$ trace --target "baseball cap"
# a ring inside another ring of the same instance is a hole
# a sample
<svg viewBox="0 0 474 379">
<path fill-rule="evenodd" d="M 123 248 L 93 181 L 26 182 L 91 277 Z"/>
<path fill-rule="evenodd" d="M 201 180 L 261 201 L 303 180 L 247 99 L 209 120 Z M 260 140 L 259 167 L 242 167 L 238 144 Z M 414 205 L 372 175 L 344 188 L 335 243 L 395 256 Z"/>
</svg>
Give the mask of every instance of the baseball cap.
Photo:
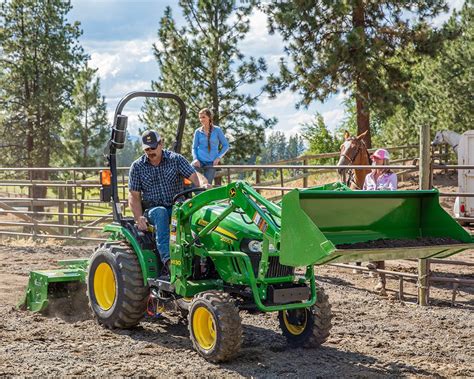
<svg viewBox="0 0 474 379">
<path fill-rule="evenodd" d="M 388 151 L 384 149 L 377 149 L 372 155 L 372 157 L 375 157 L 381 159 L 390 159 L 390 156 Z"/>
<path fill-rule="evenodd" d="M 161 138 L 157 131 L 153 130 L 147 130 L 149 131 L 145 131 L 142 135 L 142 149 L 149 148 L 155 149 L 158 145 L 161 139 Z"/>
</svg>

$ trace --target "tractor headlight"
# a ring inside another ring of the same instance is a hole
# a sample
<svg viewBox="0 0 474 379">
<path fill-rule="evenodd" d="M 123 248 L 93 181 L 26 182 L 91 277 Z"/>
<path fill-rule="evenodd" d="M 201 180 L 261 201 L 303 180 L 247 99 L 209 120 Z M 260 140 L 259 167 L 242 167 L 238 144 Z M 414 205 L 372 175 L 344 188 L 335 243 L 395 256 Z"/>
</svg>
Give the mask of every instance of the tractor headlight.
<svg viewBox="0 0 474 379">
<path fill-rule="evenodd" d="M 251 240 L 248 245 L 249 250 L 254 253 L 261 252 L 262 250 L 262 241 L 255 240 Z"/>
<path fill-rule="evenodd" d="M 243 239 L 241 245 L 241 251 L 248 253 L 260 253 L 262 250 L 262 241 L 259 240 Z"/>
</svg>

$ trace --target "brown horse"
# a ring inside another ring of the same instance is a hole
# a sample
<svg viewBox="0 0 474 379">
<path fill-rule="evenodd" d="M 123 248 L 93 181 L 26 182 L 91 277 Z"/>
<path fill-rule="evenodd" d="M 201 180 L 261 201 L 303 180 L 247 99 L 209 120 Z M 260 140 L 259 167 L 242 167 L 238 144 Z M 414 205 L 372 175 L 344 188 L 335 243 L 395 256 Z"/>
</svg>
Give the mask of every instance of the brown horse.
<svg viewBox="0 0 474 379">
<path fill-rule="evenodd" d="M 353 165 L 370 165 L 371 163 L 370 157 L 365 143 L 363 139 L 367 132 L 365 132 L 356 137 L 352 136 L 346 131 L 344 135 L 345 140 L 341 147 L 339 160 L 337 164 L 338 166 Z M 337 170 L 342 179 L 345 172 L 348 174 L 345 183 L 352 189 L 363 189 L 363 185 L 367 174 L 370 173 L 370 169 L 341 169 L 343 168 Z"/>
</svg>

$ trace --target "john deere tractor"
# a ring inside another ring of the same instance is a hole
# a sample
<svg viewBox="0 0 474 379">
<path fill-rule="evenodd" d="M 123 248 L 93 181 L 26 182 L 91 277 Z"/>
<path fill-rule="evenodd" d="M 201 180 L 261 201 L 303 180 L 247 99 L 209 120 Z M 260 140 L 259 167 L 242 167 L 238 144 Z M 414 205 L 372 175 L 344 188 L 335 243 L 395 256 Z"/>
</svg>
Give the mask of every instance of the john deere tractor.
<svg viewBox="0 0 474 379">
<path fill-rule="evenodd" d="M 171 94 L 148 92 L 137 92 L 127 95 L 118 105 L 112 135 L 108 145 L 108 163 L 111 171 L 102 174 L 101 200 L 113 202 L 114 222 L 103 229 L 110 234 L 109 241 L 99 246 L 90 259 L 86 274 L 87 292 L 93 313 L 99 322 L 109 328 L 129 328 L 138 324 L 147 311 L 164 312 L 177 309 L 187 315 L 191 340 L 198 353 L 211 361 L 221 361 L 229 359 L 239 351 L 243 337 L 239 310 L 268 312 L 273 311 L 279 312 L 279 321 L 283 332 L 291 344 L 318 346 L 328 338 L 331 325 L 331 311 L 327 296 L 321 288 L 317 289 L 311 262 L 283 265 L 280 261 L 280 233 L 282 218 L 281 208 L 268 201 L 244 182 L 238 182 L 214 189 L 190 188 L 175 196 L 171 222 L 171 274 L 169 278 L 160 278 L 161 265 L 153 233 L 138 231 L 133 218 L 122 217 L 117 190 L 116 150 L 122 147 L 125 140 L 126 118 L 121 112 L 126 102 L 137 96 L 174 99 L 180 107 L 180 116 L 174 151 L 179 152 L 186 112 L 184 104 L 179 97 Z M 295 273 L 295 266 L 306 266 L 301 275 Z"/>
<path fill-rule="evenodd" d="M 181 109 L 174 149 L 178 153 L 186 115 L 185 104 L 174 94 L 151 92 L 133 92 L 124 97 L 117 106 L 111 137 L 107 147 L 107 157 L 110 170 L 101 173 L 101 199 L 112 204 L 114 221 L 103 229 L 109 236 L 108 241 L 100 245 L 87 262 L 64 262 L 70 272 L 66 275 L 63 271 L 33 272 L 25 302 L 30 309 L 39 310 L 48 305 L 44 285 L 54 281 L 76 280 L 86 282 L 90 306 L 97 321 L 108 328 L 132 328 L 142 320 L 146 311 L 158 312 L 179 311 L 187 316 L 190 337 L 197 352 L 208 360 L 216 362 L 230 359 L 238 353 L 242 343 L 242 329 L 239 311 L 260 312 L 278 312 L 279 325 L 290 346 L 317 346 L 327 341 L 331 327 L 331 307 L 324 290 L 315 283 L 314 266 L 326 263 L 411 258 L 446 257 L 473 247 L 473 238 L 439 206 L 438 191 L 352 191 L 339 183 L 303 190 L 295 189 L 284 196 L 280 206 L 267 200 L 245 182 L 240 181 L 212 189 L 190 188 L 175 196 L 171 220 L 171 274 L 169 278 L 160 277 L 161 267 L 153 233 L 139 231 L 133 219 L 122 215 L 118 195 L 116 153 L 124 145 L 127 119 L 121 112 L 128 101 L 138 96 L 175 100 Z M 450 243 L 419 247 L 393 247 L 381 249 L 376 247 L 346 248 L 355 243 L 385 240 L 417 239 L 426 237 Z"/>
</svg>

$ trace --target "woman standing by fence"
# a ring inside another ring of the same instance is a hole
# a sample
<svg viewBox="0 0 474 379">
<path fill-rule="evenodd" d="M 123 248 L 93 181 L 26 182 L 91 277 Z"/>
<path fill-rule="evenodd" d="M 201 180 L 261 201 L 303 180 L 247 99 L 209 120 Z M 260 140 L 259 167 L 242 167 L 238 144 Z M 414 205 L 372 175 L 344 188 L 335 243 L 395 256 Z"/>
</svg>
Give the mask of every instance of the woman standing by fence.
<svg viewBox="0 0 474 379">
<path fill-rule="evenodd" d="M 222 131 L 219 127 L 213 124 L 213 115 L 211 110 L 207 108 L 199 110 L 199 119 L 202 126 L 196 130 L 194 134 L 192 154 L 193 154 L 193 160 L 192 165 L 205 176 L 209 184 L 212 184 L 215 176 L 216 170 L 215 166 L 217 166 L 222 158 L 229 148 L 229 144 Z"/>
</svg>

